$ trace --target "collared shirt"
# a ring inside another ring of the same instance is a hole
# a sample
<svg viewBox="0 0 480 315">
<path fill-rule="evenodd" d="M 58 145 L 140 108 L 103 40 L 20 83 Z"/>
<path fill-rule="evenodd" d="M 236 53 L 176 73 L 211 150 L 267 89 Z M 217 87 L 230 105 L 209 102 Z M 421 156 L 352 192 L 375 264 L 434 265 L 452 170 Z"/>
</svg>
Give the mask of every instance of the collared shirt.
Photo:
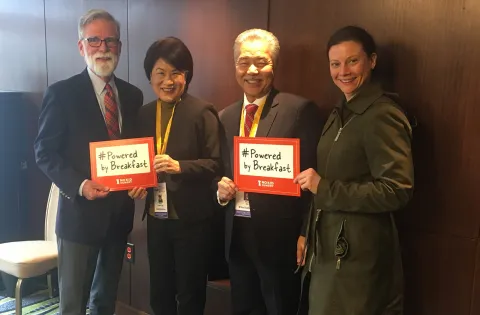
<svg viewBox="0 0 480 315">
<path fill-rule="evenodd" d="M 254 102 L 249 102 L 247 98 L 246 94 L 244 94 L 244 100 L 243 105 L 244 111 L 243 109 L 244 120 L 245 122 L 246 114 L 246 106 L 250 104 L 254 104 L 258 106 L 257 112 L 261 107 L 263 107 L 270 92 L 264 96 L 255 100 Z M 244 126 L 240 126 L 239 133 L 239 135 L 241 135 L 241 131 L 243 127 Z"/>
<path fill-rule="evenodd" d="M 107 91 L 105 87 L 107 83 L 105 82 L 88 68 L 87 69 L 88 73 L 92 83 L 97 99 L 101 111 L 105 120 L 105 109 L 104 98 Z M 122 123 L 121 106 L 118 94 L 118 92 L 113 75 L 112 76 L 109 82 L 108 82 L 112 88 L 115 95 L 115 99 L 117 104 L 118 110 L 118 116 L 119 130 L 122 131 Z"/>
<path fill-rule="evenodd" d="M 105 87 L 107 83 L 100 78 L 87 67 L 88 74 L 91 80 L 100 109 L 105 120 L 105 107 L 104 98 L 107 91 Z M 117 89 L 113 75 L 108 83 L 109 83 L 115 95 L 115 99 L 117 104 L 118 110 L 118 118 L 119 130 L 122 131 L 122 122 L 121 107 Z M 82 196 L 83 187 L 87 179 L 85 179 L 81 184 L 79 188 L 78 195 Z"/>
<path fill-rule="evenodd" d="M 246 110 L 246 106 L 250 104 L 254 104 L 260 107 L 256 110 L 258 110 L 265 105 L 267 97 L 271 92 L 270 90 L 266 95 L 260 98 L 254 100 L 256 101 L 252 102 L 249 102 L 247 98 L 246 94 L 244 94 L 244 98 L 243 107 L 245 110 L 243 110 L 244 120 L 245 121 Z M 217 201 L 221 206 L 225 206 L 230 202 L 228 201 L 224 202 L 220 201 L 218 191 L 217 189 Z M 240 126 L 239 131 L 239 135 L 241 135 L 241 131 L 243 127 L 244 126 Z"/>
</svg>

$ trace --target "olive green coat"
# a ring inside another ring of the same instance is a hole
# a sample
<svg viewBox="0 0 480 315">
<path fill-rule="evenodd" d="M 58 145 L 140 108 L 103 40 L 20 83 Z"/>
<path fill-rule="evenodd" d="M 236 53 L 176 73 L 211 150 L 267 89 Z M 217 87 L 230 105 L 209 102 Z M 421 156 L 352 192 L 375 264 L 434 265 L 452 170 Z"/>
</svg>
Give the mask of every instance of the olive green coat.
<svg viewBox="0 0 480 315">
<path fill-rule="evenodd" d="M 404 207 L 411 198 L 414 180 L 411 150 L 411 127 L 401 108 L 376 85 L 368 83 L 354 98 L 335 107 L 325 125 L 317 149 L 317 171 L 321 178 L 310 217 L 308 227 L 306 271 L 311 270 L 310 294 L 310 315 L 403 315 L 403 276 L 397 231 L 393 218 L 393 212 Z"/>
</svg>

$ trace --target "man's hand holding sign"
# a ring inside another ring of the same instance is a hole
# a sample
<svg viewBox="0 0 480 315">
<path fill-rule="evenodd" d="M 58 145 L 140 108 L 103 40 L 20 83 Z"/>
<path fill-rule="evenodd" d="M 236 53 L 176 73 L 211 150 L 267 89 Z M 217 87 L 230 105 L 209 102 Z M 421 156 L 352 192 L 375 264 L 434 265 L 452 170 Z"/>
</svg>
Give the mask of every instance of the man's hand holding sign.
<svg viewBox="0 0 480 315">
<path fill-rule="evenodd" d="M 90 180 L 86 180 L 83 185 L 82 190 L 82 196 L 89 200 L 94 200 L 100 198 L 105 198 L 109 193 L 110 192 L 110 188 L 99 183 L 95 181 Z"/>
<path fill-rule="evenodd" d="M 226 177 L 222 177 L 220 181 L 218 183 L 218 196 L 220 203 L 224 204 L 228 202 L 234 198 L 238 189 L 236 185 L 230 178 Z"/>
<path fill-rule="evenodd" d="M 139 138 L 135 139 L 131 139 L 97 142 L 90 143 L 91 168 L 92 180 L 87 180 L 82 189 L 83 195 L 90 200 L 106 197 L 110 191 L 129 190 L 129 196 L 138 199 L 142 199 L 146 197 L 146 192 L 145 188 L 157 186 L 157 179 L 153 161 L 154 159 L 153 138 Z"/>
</svg>

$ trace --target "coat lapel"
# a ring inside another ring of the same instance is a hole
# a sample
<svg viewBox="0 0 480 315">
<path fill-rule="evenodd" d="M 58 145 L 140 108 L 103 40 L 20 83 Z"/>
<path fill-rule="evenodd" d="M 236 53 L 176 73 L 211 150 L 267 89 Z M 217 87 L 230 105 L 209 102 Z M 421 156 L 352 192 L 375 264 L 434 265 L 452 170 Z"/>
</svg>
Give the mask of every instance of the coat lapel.
<svg viewBox="0 0 480 315">
<path fill-rule="evenodd" d="M 144 104 L 145 112 L 143 115 L 142 113 L 142 120 L 138 123 L 144 125 L 139 127 L 144 131 L 142 134 L 143 137 L 145 137 L 153 135 L 154 141 L 154 148 L 155 154 L 159 154 L 157 152 L 157 147 L 156 124 L 156 106 L 157 100 L 155 100 L 150 103 L 145 105 Z"/>
<path fill-rule="evenodd" d="M 264 106 L 257 131 L 255 137 L 267 137 L 269 133 L 278 112 L 278 108 L 279 102 L 276 96 L 279 92 L 277 90 L 273 89 L 267 98 L 266 102 Z"/>
<path fill-rule="evenodd" d="M 181 127 L 182 123 L 189 120 L 190 118 L 188 110 L 190 102 L 190 97 L 188 93 L 184 93 L 179 101 L 175 107 L 174 115 L 173 115 L 170 133 L 169 137 L 169 141 L 174 139 L 178 139 L 177 132 Z M 166 154 L 172 154 L 167 144 Z M 155 110 L 153 114 L 156 120 L 156 101 L 154 106 Z M 154 130 L 156 127 L 156 121 L 155 122 Z"/>
<path fill-rule="evenodd" d="M 337 117 L 338 116 L 337 111 L 335 108 L 329 116 L 324 126 L 322 133 L 323 136 L 326 132 L 331 126 Z"/>
<path fill-rule="evenodd" d="M 122 123 L 121 136 L 122 138 L 127 134 L 130 127 L 129 123 L 129 119 L 124 119 L 128 117 L 127 104 L 129 104 L 129 101 L 128 96 L 126 92 L 126 88 L 124 87 L 123 82 L 115 77 L 115 85 L 116 85 L 119 97 L 120 108 L 120 112 L 122 119 Z"/>
<path fill-rule="evenodd" d="M 231 112 L 226 122 L 226 129 L 227 133 L 226 135 L 229 142 L 229 143 L 233 145 L 233 138 L 234 136 L 238 136 L 240 133 L 240 126 L 243 103 L 243 100 L 234 104 Z"/>
<path fill-rule="evenodd" d="M 223 136 L 225 142 L 222 149 L 222 153 L 225 163 L 229 163 L 225 170 L 228 177 L 233 179 L 233 156 L 234 142 L 233 138 L 239 135 L 240 125 L 243 103 L 243 99 L 235 103 L 221 112 L 219 115 L 223 125 L 223 128 L 225 132 Z"/>
</svg>

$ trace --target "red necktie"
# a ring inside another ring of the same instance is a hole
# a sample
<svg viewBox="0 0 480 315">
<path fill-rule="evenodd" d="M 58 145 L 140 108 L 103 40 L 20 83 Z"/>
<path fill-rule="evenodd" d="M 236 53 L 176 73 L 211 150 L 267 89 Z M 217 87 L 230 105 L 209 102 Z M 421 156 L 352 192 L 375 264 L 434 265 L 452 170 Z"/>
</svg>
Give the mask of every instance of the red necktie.
<svg viewBox="0 0 480 315">
<path fill-rule="evenodd" d="M 253 124 L 255 114 L 258 108 L 258 105 L 254 104 L 247 104 L 245 108 L 246 112 L 245 116 L 244 131 L 244 135 L 245 137 L 249 137 L 250 136 L 250 132 Z"/>
<path fill-rule="evenodd" d="M 104 97 L 105 113 L 105 120 L 109 136 L 113 140 L 120 139 L 120 132 L 118 120 L 118 107 L 115 99 L 115 95 L 113 91 L 111 86 L 107 83 L 105 87 L 107 91 Z"/>
</svg>

